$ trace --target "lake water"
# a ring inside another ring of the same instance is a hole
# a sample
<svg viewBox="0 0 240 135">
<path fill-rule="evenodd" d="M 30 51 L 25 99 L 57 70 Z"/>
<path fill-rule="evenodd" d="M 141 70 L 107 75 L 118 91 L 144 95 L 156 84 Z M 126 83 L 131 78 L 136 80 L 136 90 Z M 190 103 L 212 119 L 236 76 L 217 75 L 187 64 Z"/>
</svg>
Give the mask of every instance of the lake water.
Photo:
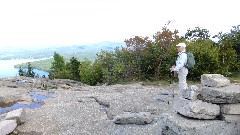
<svg viewBox="0 0 240 135">
<path fill-rule="evenodd" d="M 0 60 L 0 78 L 4 78 L 11 77 L 19 76 L 19 73 L 18 75 L 19 68 L 14 68 L 14 65 L 23 63 L 37 61 L 46 59 L 48 58 L 44 58 L 42 59 L 28 59 L 6 60 Z M 41 77 L 44 75 L 47 77 L 48 77 L 49 73 L 45 71 L 36 69 L 32 70 Z"/>
</svg>

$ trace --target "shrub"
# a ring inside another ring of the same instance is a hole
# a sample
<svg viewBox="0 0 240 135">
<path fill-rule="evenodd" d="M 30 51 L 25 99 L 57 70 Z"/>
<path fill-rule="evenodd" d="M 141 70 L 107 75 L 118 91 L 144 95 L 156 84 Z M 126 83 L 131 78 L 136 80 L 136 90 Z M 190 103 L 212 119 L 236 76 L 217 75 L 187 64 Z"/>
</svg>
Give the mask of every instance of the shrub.
<svg viewBox="0 0 240 135">
<path fill-rule="evenodd" d="M 211 73 L 217 73 L 220 67 L 219 66 L 219 48 L 215 45 L 213 41 L 206 39 L 202 39 L 204 40 L 197 40 L 189 43 L 187 47 L 187 51 L 191 52 L 194 54 L 196 63 L 194 67 L 195 68 L 193 68 L 189 70 L 189 74 L 188 76 L 192 79 L 200 79 L 200 77 L 202 74 Z"/>
</svg>

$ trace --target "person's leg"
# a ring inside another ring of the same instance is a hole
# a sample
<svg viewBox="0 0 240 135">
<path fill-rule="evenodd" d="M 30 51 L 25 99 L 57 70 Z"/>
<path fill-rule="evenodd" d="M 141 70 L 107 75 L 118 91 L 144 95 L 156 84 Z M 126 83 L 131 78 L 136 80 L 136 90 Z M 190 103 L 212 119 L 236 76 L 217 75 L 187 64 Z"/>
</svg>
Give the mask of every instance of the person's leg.
<svg viewBox="0 0 240 135">
<path fill-rule="evenodd" d="M 178 76 L 179 82 L 179 91 L 180 93 L 183 89 L 187 89 L 187 87 L 186 78 L 188 73 L 188 69 L 184 67 L 183 68 L 179 70 Z"/>
</svg>

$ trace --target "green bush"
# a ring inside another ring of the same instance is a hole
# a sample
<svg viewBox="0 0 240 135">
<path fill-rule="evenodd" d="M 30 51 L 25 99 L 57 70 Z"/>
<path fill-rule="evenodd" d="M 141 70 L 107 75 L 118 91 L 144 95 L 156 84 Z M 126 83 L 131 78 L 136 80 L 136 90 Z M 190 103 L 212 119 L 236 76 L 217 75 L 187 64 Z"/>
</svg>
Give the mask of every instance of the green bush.
<svg viewBox="0 0 240 135">
<path fill-rule="evenodd" d="M 237 62 L 238 64 L 237 54 L 236 50 L 234 48 L 234 42 L 227 36 L 223 36 L 218 45 L 219 49 L 219 64 L 220 62 L 219 73 L 220 73 L 224 75 L 229 75 L 233 74 L 230 72 L 234 71 L 233 72 L 238 70 L 238 66 Z"/>
<path fill-rule="evenodd" d="M 188 76 L 192 79 L 200 79 L 200 77 L 202 74 L 215 73 L 219 70 L 219 48 L 215 45 L 213 41 L 209 40 L 205 39 L 207 40 L 202 39 L 204 40 L 200 40 L 194 41 L 189 43 L 187 47 L 187 51 L 191 52 L 194 54 L 196 63 L 194 67 L 194 68 L 189 70 L 189 74 Z"/>
<path fill-rule="evenodd" d="M 52 79 L 56 78 L 61 79 L 71 79 L 71 75 L 69 70 L 65 69 L 58 71 L 54 73 L 50 73 L 50 78 Z"/>
<path fill-rule="evenodd" d="M 80 72 L 80 78 L 81 82 L 89 85 L 96 85 L 97 83 L 101 83 L 102 81 L 102 72 L 101 68 L 98 63 L 96 63 L 92 64 L 91 61 L 87 60 L 84 60 L 81 64 L 79 68 Z"/>
</svg>

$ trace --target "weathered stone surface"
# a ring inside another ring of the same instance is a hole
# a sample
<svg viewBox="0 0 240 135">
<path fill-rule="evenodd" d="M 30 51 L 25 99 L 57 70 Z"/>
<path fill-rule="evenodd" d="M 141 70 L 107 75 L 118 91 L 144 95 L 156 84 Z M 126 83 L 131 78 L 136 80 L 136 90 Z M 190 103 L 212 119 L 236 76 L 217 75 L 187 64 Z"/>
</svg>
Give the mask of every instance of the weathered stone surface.
<svg viewBox="0 0 240 135">
<path fill-rule="evenodd" d="M 240 103 L 240 85 L 235 85 L 233 84 L 225 87 L 217 88 L 207 87 L 203 87 L 201 91 L 200 92 L 200 96 L 199 94 L 198 99 L 202 100 L 206 102 L 215 103 Z"/>
<path fill-rule="evenodd" d="M 159 126 L 155 122 L 156 120 L 162 112 L 169 112 L 173 111 L 167 102 L 159 102 L 158 99 L 160 98 L 171 103 L 172 103 L 172 96 L 166 95 L 160 95 L 163 93 L 168 93 L 169 91 L 168 87 L 164 86 L 144 86 L 140 84 L 135 84 L 123 85 L 117 84 L 119 85 L 103 86 L 81 86 L 75 87 L 73 84 L 73 88 L 68 90 L 63 90 L 59 87 L 59 89 L 54 91 L 54 98 L 50 98 L 44 101 L 44 105 L 39 108 L 31 109 L 26 108 L 26 119 L 25 123 L 18 126 L 17 128 L 20 134 L 23 133 L 28 133 L 32 131 L 46 135 L 56 134 L 87 135 L 159 135 L 161 132 Z M 133 113 L 142 112 L 150 112 L 153 120 L 150 124 L 145 125 L 129 124 L 115 124 L 112 118 L 121 114 L 125 112 Z M 77 88 L 80 91 L 73 91 Z"/>
<path fill-rule="evenodd" d="M 2 97 L 0 94 L 0 107 L 5 107 L 4 104 L 7 104 L 19 101 L 20 97 L 21 96 L 9 95 Z"/>
<path fill-rule="evenodd" d="M 227 121 L 227 122 L 238 123 L 240 124 L 240 115 L 230 115 L 222 114 L 221 117 L 221 119 Z"/>
<path fill-rule="evenodd" d="M 221 87 L 225 86 L 230 85 L 230 81 L 222 75 L 218 74 L 204 74 L 202 75 L 201 76 L 201 83 L 203 86 L 214 87 Z"/>
<path fill-rule="evenodd" d="M 240 104 L 222 104 L 221 106 L 220 104 L 221 112 L 221 113 L 226 114 L 239 114 L 240 116 Z"/>
<path fill-rule="evenodd" d="M 19 109 L 8 112 L 6 118 L 4 119 L 9 120 L 16 120 L 17 124 L 21 124 L 25 122 L 24 119 L 24 118 L 26 114 L 25 109 L 21 108 Z"/>
<path fill-rule="evenodd" d="M 200 89 L 195 85 L 193 85 L 189 87 L 188 88 L 181 91 L 181 96 L 184 98 L 192 100 L 196 100 L 199 93 L 200 93 Z"/>
<path fill-rule="evenodd" d="M 163 134 L 170 135 L 208 135 L 206 134 L 213 135 L 238 135 L 240 134 L 239 127 L 237 124 L 229 123 L 225 121 L 215 120 L 199 120 L 186 118 L 178 114 L 174 113 L 163 113 L 160 117 L 158 122 L 161 128 L 162 127 L 163 127 L 162 132 L 163 130 Z"/>
<path fill-rule="evenodd" d="M 189 100 L 179 97 L 178 97 L 174 99 L 173 107 L 176 111 L 185 116 L 193 118 L 202 119 L 213 119 L 217 117 L 220 113 L 220 107 L 219 105 L 203 102 L 200 100 Z"/>
<path fill-rule="evenodd" d="M 151 114 L 150 112 L 140 112 L 138 113 L 128 113 L 119 115 L 114 118 L 114 123 L 119 124 L 132 124 L 143 125 L 151 123 L 154 120 L 150 118 Z"/>
<path fill-rule="evenodd" d="M 1 121 L 0 124 L 0 135 L 6 135 L 14 131 L 14 130 L 17 126 L 16 120 L 3 120 L 5 121 Z"/>
<path fill-rule="evenodd" d="M 22 96 L 21 94 L 20 101 L 24 101 L 29 102 L 29 103 L 33 101 L 32 97 L 29 95 L 23 94 Z"/>
</svg>

